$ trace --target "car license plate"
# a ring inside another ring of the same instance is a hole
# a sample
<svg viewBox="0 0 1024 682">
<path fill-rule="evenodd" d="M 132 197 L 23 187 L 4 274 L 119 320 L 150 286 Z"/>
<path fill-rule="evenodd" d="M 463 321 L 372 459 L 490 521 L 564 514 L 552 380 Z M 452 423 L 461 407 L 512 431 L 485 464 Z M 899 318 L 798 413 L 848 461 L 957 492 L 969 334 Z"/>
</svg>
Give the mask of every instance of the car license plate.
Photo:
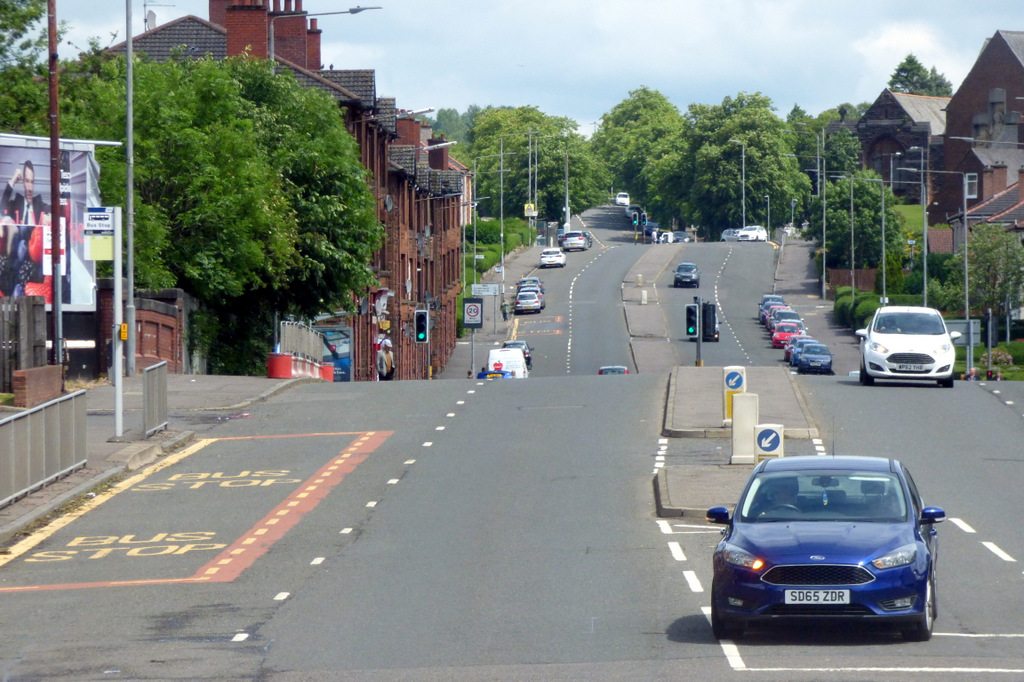
<svg viewBox="0 0 1024 682">
<path fill-rule="evenodd" d="M 813 589 L 809 590 L 785 590 L 785 604 L 850 604 L 850 594 L 849 590 L 826 589 Z"/>
<path fill-rule="evenodd" d="M 897 371 L 919 372 L 924 370 L 924 366 L 919 364 L 897 364 Z"/>
</svg>

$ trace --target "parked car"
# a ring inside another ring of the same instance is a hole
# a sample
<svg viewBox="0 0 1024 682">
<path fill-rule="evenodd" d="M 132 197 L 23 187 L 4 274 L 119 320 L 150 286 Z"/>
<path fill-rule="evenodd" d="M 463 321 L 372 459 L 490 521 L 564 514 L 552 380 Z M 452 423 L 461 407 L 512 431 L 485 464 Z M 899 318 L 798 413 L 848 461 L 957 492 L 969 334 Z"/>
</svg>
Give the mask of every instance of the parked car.
<svg viewBox="0 0 1024 682">
<path fill-rule="evenodd" d="M 527 368 L 532 370 L 532 364 L 531 353 L 532 349 L 525 340 L 508 340 L 502 343 L 502 348 L 517 348 L 521 350 L 524 356 Z"/>
<path fill-rule="evenodd" d="M 629 373 L 627 367 L 619 365 L 610 365 L 599 368 L 598 375 L 624 375 Z"/>
<path fill-rule="evenodd" d="M 531 285 L 536 286 L 540 289 L 543 294 L 545 288 L 541 279 L 535 276 L 527 276 L 520 279 L 517 284 L 517 288 Z"/>
<path fill-rule="evenodd" d="M 782 296 L 769 294 L 764 294 L 758 308 L 758 321 L 763 324 L 768 310 L 772 305 L 779 305 L 786 306 L 786 302 Z"/>
<path fill-rule="evenodd" d="M 773 332 L 776 326 L 782 322 L 790 322 L 795 323 L 803 329 L 804 325 L 803 321 L 798 312 L 785 308 L 775 311 L 769 318 L 769 323 L 768 327 L 769 331 Z"/>
<path fill-rule="evenodd" d="M 768 308 L 763 322 L 767 330 L 771 331 L 772 318 L 779 312 L 784 310 L 791 311 L 791 308 L 787 305 L 773 305 Z"/>
<path fill-rule="evenodd" d="M 673 287 L 699 287 L 700 283 L 700 272 L 695 263 L 689 262 L 682 262 L 675 268 L 673 283 Z"/>
<path fill-rule="evenodd" d="M 806 339 L 806 340 L 815 341 L 812 337 L 806 334 L 801 334 L 790 338 L 785 347 L 784 352 L 784 360 L 789 364 L 794 364 L 792 354 L 797 342 Z"/>
<path fill-rule="evenodd" d="M 748 480 L 732 516 L 725 506 L 708 509 L 706 520 L 726 527 L 712 557 L 713 573 L 710 598 L 712 631 L 717 639 L 741 636 L 748 626 L 768 622 L 774 627 L 786 622 L 813 624 L 842 620 L 892 624 L 900 628 L 905 640 L 923 641 L 931 639 L 936 611 L 935 580 L 938 536 L 933 526 L 946 518 L 942 508 L 925 506 L 909 471 L 896 458 L 837 456 L 770 457 L 758 464 Z"/>
<path fill-rule="evenodd" d="M 740 230 L 736 228 L 727 228 L 722 231 L 721 236 L 721 241 L 727 242 L 731 242 L 738 241 L 739 233 Z"/>
<path fill-rule="evenodd" d="M 515 314 L 531 312 L 535 312 L 539 314 L 542 310 L 544 305 L 538 293 L 534 291 L 523 291 L 517 294 L 514 310 Z"/>
<path fill-rule="evenodd" d="M 521 285 L 517 291 L 517 295 L 523 293 L 535 293 L 541 302 L 541 310 L 546 306 L 544 292 L 538 287 L 534 285 Z"/>
<path fill-rule="evenodd" d="M 586 242 L 586 246 L 588 249 L 592 247 L 594 242 L 594 238 L 591 232 L 587 231 L 583 231 L 582 233 Z"/>
<path fill-rule="evenodd" d="M 559 248 L 549 248 L 542 250 L 540 257 L 540 267 L 565 267 L 567 262 L 567 257 L 563 250 Z"/>
<path fill-rule="evenodd" d="M 940 386 L 952 388 L 954 384 L 953 367 L 955 356 L 953 341 L 960 337 L 960 332 L 948 332 L 940 313 L 933 308 L 902 306 L 884 306 L 876 310 L 869 326 L 855 332 L 861 339 L 860 345 L 861 359 L 859 376 L 861 385 L 871 386 L 876 379 L 919 380 L 936 380 Z"/>
<path fill-rule="evenodd" d="M 773 348 L 784 348 L 790 338 L 800 335 L 803 331 L 798 324 L 791 322 L 781 322 L 776 325 L 772 335 L 772 344 Z"/>
<path fill-rule="evenodd" d="M 747 226 L 741 229 L 738 234 L 737 241 L 762 241 L 766 242 L 768 238 L 767 232 L 764 227 L 757 225 Z"/>
<path fill-rule="evenodd" d="M 790 354 L 790 358 L 789 362 L 791 366 L 796 367 L 798 363 L 800 355 L 806 346 L 813 343 L 820 343 L 819 341 L 809 336 L 805 336 L 804 338 L 801 338 L 796 341 Z"/>
<path fill-rule="evenodd" d="M 798 374 L 816 373 L 829 374 L 833 374 L 833 355 L 829 348 L 824 344 L 818 343 L 810 343 L 805 346 L 799 355 L 797 365 L 797 370 Z"/>
<path fill-rule="evenodd" d="M 671 241 L 678 243 L 682 242 L 687 243 L 692 242 L 692 236 L 688 232 L 684 231 L 675 231 L 670 233 L 665 233 L 673 235 Z"/>
<path fill-rule="evenodd" d="M 619 192 L 616 196 L 614 200 L 614 205 L 619 206 L 630 206 L 630 195 L 626 192 Z"/>
<path fill-rule="evenodd" d="M 564 250 L 567 251 L 575 249 L 586 250 L 587 246 L 586 239 L 581 231 L 570 231 L 565 233 L 561 245 Z"/>
</svg>

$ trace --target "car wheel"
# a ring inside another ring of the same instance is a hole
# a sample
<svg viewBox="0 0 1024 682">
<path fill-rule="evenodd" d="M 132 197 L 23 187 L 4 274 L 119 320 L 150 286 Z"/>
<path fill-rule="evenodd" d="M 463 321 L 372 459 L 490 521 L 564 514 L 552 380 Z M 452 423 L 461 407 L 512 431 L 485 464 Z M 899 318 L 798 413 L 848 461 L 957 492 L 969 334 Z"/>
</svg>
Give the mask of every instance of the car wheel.
<svg viewBox="0 0 1024 682">
<path fill-rule="evenodd" d="M 864 364 L 862 359 L 862 361 L 859 373 L 859 380 L 862 386 L 870 386 L 874 385 L 874 377 L 869 375 Z"/>
<path fill-rule="evenodd" d="M 935 602 L 933 578 L 929 577 L 926 587 L 925 602 L 924 609 L 919 621 L 914 625 L 903 630 L 903 636 L 906 641 L 922 642 L 930 640 L 932 636 L 935 616 Z"/>
<path fill-rule="evenodd" d="M 938 386 L 945 388 L 954 388 L 954 377 L 951 375 L 950 377 L 943 379 L 938 380 Z"/>
<path fill-rule="evenodd" d="M 735 625 L 729 624 L 720 617 L 716 603 L 716 599 L 712 596 L 711 607 L 711 621 L 713 636 L 717 639 L 733 639 L 742 636 L 742 628 Z"/>
</svg>

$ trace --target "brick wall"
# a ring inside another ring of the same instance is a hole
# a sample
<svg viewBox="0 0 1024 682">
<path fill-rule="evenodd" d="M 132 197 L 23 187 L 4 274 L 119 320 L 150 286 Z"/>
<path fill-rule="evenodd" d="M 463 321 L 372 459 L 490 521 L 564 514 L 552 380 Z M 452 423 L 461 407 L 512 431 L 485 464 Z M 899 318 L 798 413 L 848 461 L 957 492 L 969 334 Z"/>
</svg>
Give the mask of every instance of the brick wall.
<svg viewBox="0 0 1024 682">
<path fill-rule="evenodd" d="M 14 407 L 30 408 L 42 404 L 60 396 L 62 392 L 62 367 L 57 364 L 23 370 L 15 370 L 13 374 Z"/>
<path fill-rule="evenodd" d="M 225 28 L 227 32 L 227 56 L 235 56 L 248 53 L 256 58 L 268 59 L 269 32 L 267 8 L 263 0 L 237 0 L 227 8 L 225 19 Z M 276 31 L 280 26 L 275 26 Z"/>
</svg>

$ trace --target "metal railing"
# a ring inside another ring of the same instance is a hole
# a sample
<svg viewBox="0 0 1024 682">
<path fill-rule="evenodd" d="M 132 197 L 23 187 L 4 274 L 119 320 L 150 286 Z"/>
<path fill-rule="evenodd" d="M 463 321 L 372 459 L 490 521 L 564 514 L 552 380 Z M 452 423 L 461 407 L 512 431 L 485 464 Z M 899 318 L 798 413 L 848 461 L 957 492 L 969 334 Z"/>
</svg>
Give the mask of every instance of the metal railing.
<svg viewBox="0 0 1024 682">
<path fill-rule="evenodd" d="M 167 361 L 143 369 L 143 430 L 146 438 L 150 437 L 155 432 L 166 427 L 168 423 L 167 412 Z"/>
<path fill-rule="evenodd" d="M 278 352 L 290 354 L 314 361 L 319 361 L 323 358 L 324 346 L 323 335 L 319 332 L 304 324 L 296 322 L 285 321 L 280 323 L 280 343 Z"/>
<path fill-rule="evenodd" d="M 80 390 L 0 420 L 0 507 L 4 507 L 22 497 L 78 469 L 85 467 L 87 462 L 86 443 L 86 391 Z"/>
</svg>

